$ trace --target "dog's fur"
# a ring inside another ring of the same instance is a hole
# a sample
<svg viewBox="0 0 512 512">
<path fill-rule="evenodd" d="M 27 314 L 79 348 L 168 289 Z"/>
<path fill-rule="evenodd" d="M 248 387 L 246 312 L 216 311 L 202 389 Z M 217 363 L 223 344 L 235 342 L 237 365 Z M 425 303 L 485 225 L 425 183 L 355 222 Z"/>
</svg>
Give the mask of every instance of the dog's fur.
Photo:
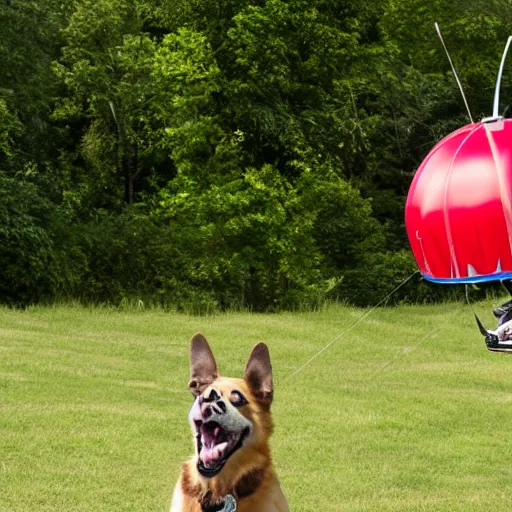
<svg viewBox="0 0 512 512">
<path fill-rule="evenodd" d="M 206 340 L 200 333 L 192 338 L 190 352 L 190 377 L 189 388 L 196 397 L 189 415 L 196 451 L 195 456 L 182 466 L 181 474 L 174 492 L 171 508 L 171 512 L 198 512 L 212 510 L 223 510 L 221 505 L 229 494 L 235 498 L 237 512 L 288 512 L 288 506 L 273 468 L 268 441 L 273 429 L 270 407 L 273 396 L 272 372 L 267 345 L 260 343 L 254 347 L 247 363 L 243 379 L 220 377 L 212 351 Z"/>
</svg>

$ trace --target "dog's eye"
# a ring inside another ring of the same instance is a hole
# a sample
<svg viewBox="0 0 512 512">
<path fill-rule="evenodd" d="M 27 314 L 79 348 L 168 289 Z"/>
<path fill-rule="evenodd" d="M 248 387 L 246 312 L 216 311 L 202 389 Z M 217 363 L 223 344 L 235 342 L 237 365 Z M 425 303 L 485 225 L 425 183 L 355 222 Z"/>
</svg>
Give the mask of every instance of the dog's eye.
<svg viewBox="0 0 512 512">
<path fill-rule="evenodd" d="M 247 404 L 248 404 L 248 402 L 244 396 L 238 391 L 237 392 L 236 390 L 231 392 L 230 400 L 231 404 L 235 407 L 241 407 Z"/>
</svg>

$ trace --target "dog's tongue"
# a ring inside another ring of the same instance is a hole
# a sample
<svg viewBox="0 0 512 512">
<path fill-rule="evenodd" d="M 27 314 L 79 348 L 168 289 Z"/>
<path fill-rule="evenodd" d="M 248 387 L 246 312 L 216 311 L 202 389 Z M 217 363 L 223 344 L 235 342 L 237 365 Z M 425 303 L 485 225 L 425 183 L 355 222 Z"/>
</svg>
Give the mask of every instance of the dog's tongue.
<svg viewBox="0 0 512 512">
<path fill-rule="evenodd" d="M 203 463 L 207 468 L 211 468 L 216 466 L 225 453 L 226 449 L 228 445 L 228 442 L 224 442 L 217 445 L 211 446 L 203 445 L 200 453 L 200 457 Z"/>
<path fill-rule="evenodd" d="M 209 424 L 204 424 L 201 429 L 202 445 L 201 451 L 199 455 L 203 463 L 207 467 L 215 467 L 219 460 L 222 458 L 226 451 L 228 444 L 225 432 L 218 424 L 211 423 Z"/>
<path fill-rule="evenodd" d="M 217 444 L 225 440 L 224 432 L 219 425 L 213 425 L 207 424 L 201 427 L 202 444 L 207 446 L 212 447 Z"/>
</svg>

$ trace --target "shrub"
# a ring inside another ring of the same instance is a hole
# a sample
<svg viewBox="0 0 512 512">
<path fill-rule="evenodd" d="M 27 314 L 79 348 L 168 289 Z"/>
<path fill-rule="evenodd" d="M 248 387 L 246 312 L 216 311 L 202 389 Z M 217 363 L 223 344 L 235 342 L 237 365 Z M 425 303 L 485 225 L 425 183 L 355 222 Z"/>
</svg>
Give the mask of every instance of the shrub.
<svg viewBox="0 0 512 512">
<path fill-rule="evenodd" d="M 378 304 L 407 278 L 417 271 L 417 266 L 409 249 L 396 252 L 369 252 L 356 267 L 345 271 L 339 285 L 331 292 L 331 297 L 342 300 L 354 305 L 364 307 Z M 464 298 L 464 287 L 434 284 L 425 280 L 418 274 L 389 298 L 383 305 L 402 303 L 428 303 L 451 299 L 460 300 Z"/>
<path fill-rule="evenodd" d="M 0 173 L 0 301 L 9 304 L 24 304 L 34 302 L 51 293 L 61 278 L 55 267 L 55 256 L 52 238 L 48 230 L 51 220 L 53 206 L 40 195 L 36 186 L 28 182 L 15 180 Z"/>
</svg>

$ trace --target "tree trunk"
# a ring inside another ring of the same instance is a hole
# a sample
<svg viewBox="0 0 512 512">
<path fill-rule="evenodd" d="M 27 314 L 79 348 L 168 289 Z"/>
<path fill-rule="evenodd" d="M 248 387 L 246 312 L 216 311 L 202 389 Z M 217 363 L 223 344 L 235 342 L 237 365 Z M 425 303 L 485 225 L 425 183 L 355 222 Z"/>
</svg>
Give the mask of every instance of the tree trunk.
<svg viewBox="0 0 512 512">
<path fill-rule="evenodd" d="M 132 205 L 134 201 L 134 176 L 131 167 L 131 163 L 127 157 L 125 160 L 126 171 L 125 190 L 125 200 L 128 205 Z"/>
</svg>

